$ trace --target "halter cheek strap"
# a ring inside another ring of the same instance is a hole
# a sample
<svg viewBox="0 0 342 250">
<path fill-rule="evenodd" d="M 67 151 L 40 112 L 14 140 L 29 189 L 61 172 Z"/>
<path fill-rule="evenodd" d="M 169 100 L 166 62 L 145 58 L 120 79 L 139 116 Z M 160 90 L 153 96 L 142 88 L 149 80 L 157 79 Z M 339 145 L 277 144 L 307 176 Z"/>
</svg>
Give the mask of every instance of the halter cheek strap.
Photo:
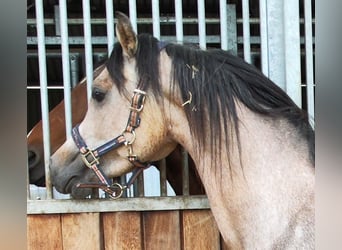
<svg viewBox="0 0 342 250">
<path fill-rule="evenodd" d="M 131 103 L 129 118 L 125 129 L 122 134 L 109 141 L 93 150 L 89 149 L 79 132 L 79 124 L 72 129 L 72 136 L 74 141 L 80 152 L 82 160 L 87 167 L 93 170 L 99 179 L 101 183 L 83 183 L 77 184 L 77 188 L 99 188 L 108 193 L 111 198 L 115 199 L 121 197 L 124 190 L 128 188 L 142 171 L 150 166 L 150 164 L 140 162 L 138 158 L 133 151 L 133 143 L 135 139 L 135 129 L 139 127 L 140 123 L 140 113 L 143 109 L 146 95 L 144 91 L 137 89 L 134 92 Z M 133 171 L 133 175 L 125 186 L 123 186 L 118 183 L 114 183 L 105 175 L 100 166 L 100 156 L 101 156 L 124 145 L 128 148 L 128 159 L 136 169 Z"/>
</svg>

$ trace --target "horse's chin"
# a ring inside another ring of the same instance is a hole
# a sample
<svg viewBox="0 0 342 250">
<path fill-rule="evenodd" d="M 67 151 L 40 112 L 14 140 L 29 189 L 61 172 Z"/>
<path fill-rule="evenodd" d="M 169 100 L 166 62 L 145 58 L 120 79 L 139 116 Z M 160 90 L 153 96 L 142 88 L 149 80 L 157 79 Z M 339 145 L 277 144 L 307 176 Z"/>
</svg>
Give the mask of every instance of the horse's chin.
<svg viewBox="0 0 342 250">
<path fill-rule="evenodd" d="M 71 192 L 71 194 L 72 198 L 77 199 L 83 199 L 87 197 L 92 193 L 92 189 L 90 188 L 81 188 L 77 187 L 77 183 L 76 185 L 73 185 Z"/>
<path fill-rule="evenodd" d="M 83 199 L 90 195 L 92 193 L 92 189 L 90 188 L 80 188 L 79 189 L 78 184 L 83 183 L 78 177 L 71 177 L 71 178 L 63 183 L 59 183 L 59 185 L 55 185 L 55 187 L 59 193 L 69 194 L 73 197 L 71 198 L 79 199 Z"/>
</svg>

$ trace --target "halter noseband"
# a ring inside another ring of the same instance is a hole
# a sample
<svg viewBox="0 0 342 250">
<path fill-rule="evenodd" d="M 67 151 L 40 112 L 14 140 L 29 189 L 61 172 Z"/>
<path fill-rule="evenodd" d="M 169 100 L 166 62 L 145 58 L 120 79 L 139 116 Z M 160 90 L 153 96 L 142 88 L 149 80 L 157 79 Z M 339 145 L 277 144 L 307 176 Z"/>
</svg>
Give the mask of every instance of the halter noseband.
<svg viewBox="0 0 342 250">
<path fill-rule="evenodd" d="M 150 166 L 150 164 L 143 163 L 139 161 L 137 156 L 133 152 L 133 147 L 132 145 L 135 139 L 135 130 L 140 124 L 140 112 L 143 110 L 146 94 L 147 93 L 139 89 L 135 89 L 134 92 L 131 103 L 129 118 L 125 129 L 122 134 L 109 141 L 93 150 L 89 149 L 79 132 L 79 125 L 76 125 L 72 130 L 72 136 L 74 141 L 80 152 L 82 160 L 87 167 L 93 170 L 101 182 L 102 183 L 83 183 L 77 184 L 77 188 L 99 188 L 108 193 L 111 198 L 115 199 L 121 197 L 123 193 L 123 191 L 129 187 L 143 170 Z M 104 173 L 100 167 L 100 157 L 110 151 L 118 148 L 124 145 L 128 148 L 128 159 L 136 168 L 127 184 L 123 186 L 118 183 L 113 183 Z"/>
</svg>

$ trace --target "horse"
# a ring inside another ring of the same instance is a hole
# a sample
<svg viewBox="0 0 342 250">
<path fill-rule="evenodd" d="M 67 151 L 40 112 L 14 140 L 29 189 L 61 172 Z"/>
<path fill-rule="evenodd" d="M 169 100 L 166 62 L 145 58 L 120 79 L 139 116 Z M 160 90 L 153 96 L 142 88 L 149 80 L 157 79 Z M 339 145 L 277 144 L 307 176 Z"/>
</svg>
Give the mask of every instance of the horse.
<svg viewBox="0 0 342 250">
<path fill-rule="evenodd" d="M 94 80 L 92 86 L 92 93 L 84 120 L 73 128 L 72 138 L 66 141 L 51 157 L 51 180 L 60 193 L 70 193 L 75 199 L 82 199 L 91 193 L 90 185 L 97 185 L 115 198 L 119 188 L 116 183 L 110 183 L 108 179 L 143 167 L 166 156 L 180 144 L 191 156 L 205 189 L 212 212 L 220 232 L 227 246 L 233 249 L 314 249 L 314 193 L 315 179 L 314 156 L 314 132 L 308 121 L 307 112 L 299 108 L 286 93 L 257 69 L 240 58 L 220 49 L 203 50 L 192 46 L 160 41 L 149 34 L 136 34 L 127 16 L 117 11 L 116 35 L 118 39 L 104 68 Z"/>
<path fill-rule="evenodd" d="M 29 182 L 38 186 L 45 186 L 45 172 L 43 135 L 42 120 L 40 120 L 30 131 L 27 136 L 28 163 L 29 175 Z M 50 139 L 50 149 L 52 154 L 63 144 L 66 138 L 65 117 L 64 101 L 62 101 L 53 108 L 49 113 Z M 73 126 L 82 121 L 85 115 L 87 109 L 86 86 L 86 79 L 82 79 L 75 87 L 71 93 L 72 121 Z"/>
<path fill-rule="evenodd" d="M 29 175 L 29 183 L 39 186 L 45 186 L 44 148 L 43 143 L 42 121 L 39 121 L 30 131 L 27 136 L 28 161 Z M 49 113 L 50 141 L 51 155 L 66 141 L 64 100 L 63 100 L 53 108 Z M 74 126 L 82 121 L 87 111 L 87 82 L 85 77 L 71 90 L 71 96 L 72 126 Z M 168 167 L 166 170 L 166 175 L 167 179 L 177 195 L 183 194 L 182 180 L 178 177 L 182 167 L 182 150 L 179 145 L 171 154 L 167 156 L 165 160 Z M 189 169 L 189 190 L 189 194 L 194 195 L 204 194 L 204 190 L 201 182 L 194 169 L 194 163 L 190 157 L 188 161 Z M 105 65 L 101 64 L 94 70 L 93 75 L 97 75 L 101 71 Z M 152 164 L 160 169 L 161 165 L 159 161 Z"/>
</svg>

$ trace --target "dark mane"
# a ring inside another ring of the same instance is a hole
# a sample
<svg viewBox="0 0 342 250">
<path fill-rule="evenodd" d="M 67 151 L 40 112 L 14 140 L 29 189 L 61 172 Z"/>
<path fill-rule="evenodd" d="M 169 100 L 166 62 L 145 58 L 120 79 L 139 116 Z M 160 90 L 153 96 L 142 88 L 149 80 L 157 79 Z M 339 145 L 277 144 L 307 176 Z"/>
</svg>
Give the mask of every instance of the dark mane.
<svg viewBox="0 0 342 250">
<path fill-rule="evenodd" d="M 192 103 L 184 107 L 193 135 L 197 139 L 200 149 L 204 145 L 207 135 L 211 138 L 212 152 L 215 156 L 219 155 L 221 144 L 221 135 L 225 135 L 225 142 L 229 143 L 230 135 L 235 132 L 239 143 L 239 120 L 236 109 L 236 100 L 238 100 L 252 111 L 262 115 L 275 119 L 281 118 L 286 119 L 307 142 L 309 146 L 311 160 L 314 161 L 314 133 L 308 121 L 307 113 L 298 107 L 284 91 L 261 73 L 258 69 L 239 58 L 221 50 L 202 50 L 174 44 L 169 44 L 164 47 L 172 62 L 173 85 L 169 88 L 179 87 L 184 102 L 189 99 L 189 91 L 192 95 Z M 151 89 L 157 97 L 160 96 L 159 71 L 159 55 L 158 40 L 149 35 L 138 35 L 139 43 L 136 59 L 140 79 L 139 84 L 143 90 Z M 122 73 L 123 63 L 121 46 L 116 44 L 107 65 L 110 74 L 118 88 L 122 92 L 124 79 Z M 211 131 L 205 131 L 208 126 Z M 217 122 L 221 120 L 226 122 Z"/>
</svg>

